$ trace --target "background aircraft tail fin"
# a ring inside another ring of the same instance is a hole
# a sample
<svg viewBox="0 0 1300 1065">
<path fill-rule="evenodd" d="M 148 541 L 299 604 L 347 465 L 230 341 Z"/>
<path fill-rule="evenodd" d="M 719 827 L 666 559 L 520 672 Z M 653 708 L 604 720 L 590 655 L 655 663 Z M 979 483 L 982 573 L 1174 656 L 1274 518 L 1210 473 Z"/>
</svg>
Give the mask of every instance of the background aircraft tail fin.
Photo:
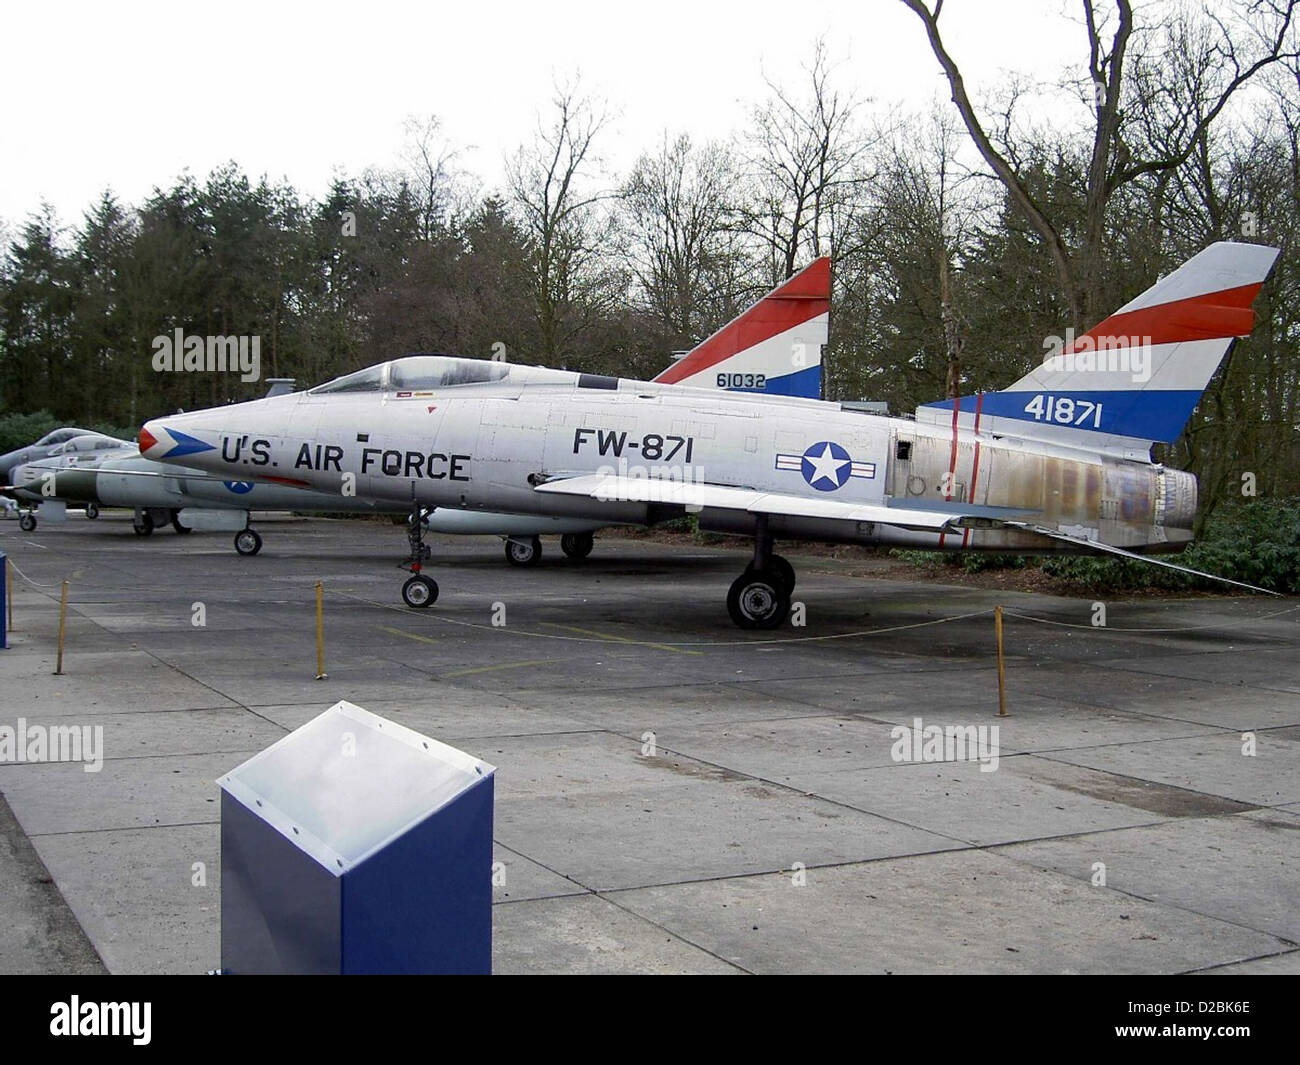
<svg viewBox="0 0 1300 1065">
<path fill-rule="evenodd" d="M 655 382 L 820 399 L 822 347 L 827 343 L 831 288 L 830 259 L 822 256 L 794 275 L 654 378 Z"/>
<path fill-rule="evenodd" d="M 1045 361 L 1004 391 L 928 404 L 917 410 L 918 420 L 947 423 L 957 411 L 958 424 L 987 431 L 1125 451 L 1149 450 L 1152 442 L 1177 440 L 1215 371 L 1237 338 L 1250 334 L 1254 323 L 1252 305 L 1278 254 L 1277 249 L 1251 244 L 1221 242 L 1212 244 L 1083 335 L 1048 339 Z"/>
</svg>

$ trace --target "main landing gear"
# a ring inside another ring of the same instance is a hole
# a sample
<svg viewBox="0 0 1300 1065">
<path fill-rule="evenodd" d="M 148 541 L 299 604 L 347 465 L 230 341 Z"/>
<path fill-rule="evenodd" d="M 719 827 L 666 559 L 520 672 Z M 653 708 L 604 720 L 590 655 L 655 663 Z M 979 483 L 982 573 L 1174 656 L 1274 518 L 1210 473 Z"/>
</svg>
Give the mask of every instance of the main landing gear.
<svg viewBox="0 0 1300 1065">
<path fill-rule="evenodd" d="M 505 543 L 505 556 L 509 564 L 520 567 L 528 567 L 536 565 L 541 559 L 543 550 L 540 535 L 507 537 Z M 594 546 L 594 536 L 589 533 L 566 533 L 561 536 L 560 542 L 562 551 L 566 557 L 577 560 L 583 559 L 590 555 Z"/>
<path fill-rule="evenodd" d="M 590 555 L 594 546 L 594 536 L 589 533 L 568 533 L 561 536 L 561 549 L 566 556 L 573 559 L 583 559 Z"/>
<path fill-rule="evenodd" d="M 542 543 L 539 536 L 535 535 L 530 537 L 508 537 L 505 542 L 505 556 L 508 563 L 520 567 L 528 567 L 536 565 L 542 557 Z"/>
<path fill-rule="evenodd" d="M 431 550 L 423 541 L 425 530 L 423 509 L 414 505 L 407 526 L 408 540 L 411 555 L 402 563 L 413 575 L 404 582 L 401 592 L 402 598 L 408 607 L 419 609 L 430 607 L 436 600 L 440 591 L 436 581 L 422 574 L 422 563 L 431 556 Z"/>
<path fill-rule="evenodd" d="M 246 527 L 235 534 L 234 541 L 235 550 L 242 556 L 250 557 L 259 553 L 263 545 L 262 539 L 259 533 L 251 527 L 251 512 L 245 512 Z M 182 527 L 178 523 L 174 523 L 178 533 L 182 531 Z"/>
<path fill-rule="evenodd" d="M 796 579 L 793 567 L 786 559 L 772 552 L 772 540 L 765 515 L 758 515 L 755 536 L 754 558 L 729 589 L 727 597 L 727 609 L 734 623 L 742 629 L 774 629 L 781 625 L 788 615 Z"/>
</svg>

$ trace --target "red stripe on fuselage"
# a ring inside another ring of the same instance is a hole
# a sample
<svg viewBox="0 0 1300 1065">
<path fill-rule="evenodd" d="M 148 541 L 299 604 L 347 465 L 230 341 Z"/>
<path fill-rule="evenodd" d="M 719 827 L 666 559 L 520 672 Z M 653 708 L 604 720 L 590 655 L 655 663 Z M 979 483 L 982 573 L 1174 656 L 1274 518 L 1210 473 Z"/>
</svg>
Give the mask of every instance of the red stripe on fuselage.
<svg viewBox="0 0 1300 1065">
<path fill-rule="evenodd" d="M 952 439 L 951 443 L 947 490 L 944 496 L 945 501 L 950 501 L 954 478 L 958 447 L 958 423 L 961 398 L 959 394 L 954 400 L 952 419 Z M 945 544 L 946 530 L 940 533 L 939 548 L 943 548 Z"/>
<path fill-rule="evenodd" d="M 970 496 L 969 502 L 973 506 L 976 502 L 976 490 L 978 478 L 980 451 L 979 428 L 982 409 L 983 393 L 979 391 L 976 398 L 976 406 L 974 420 L 974 433 L 975 437 Z M 968 546 L 971 529 L 963 529 L 963 547 Z"/>
</svg>

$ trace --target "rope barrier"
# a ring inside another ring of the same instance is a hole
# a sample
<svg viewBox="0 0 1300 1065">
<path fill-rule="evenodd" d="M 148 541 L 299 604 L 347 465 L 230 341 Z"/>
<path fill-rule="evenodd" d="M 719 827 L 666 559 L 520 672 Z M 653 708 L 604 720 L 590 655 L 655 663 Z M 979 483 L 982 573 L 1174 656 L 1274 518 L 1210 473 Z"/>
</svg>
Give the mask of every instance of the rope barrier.
<svg viewBox="0 0 1300 1065">
<path fill-rule="evenodd" d="M 655 641 L 656 645 L 664 647 L 722 647 L 801 643 L 845 639 L 920 628 L 992 614 L 993 607 L 977 611 L 919 622 L 837 634 L 755 640 L 715 641 Z M 537 632 L 479 624 L 438 614 L 427 614 L 430 618 L 450 625 L 542 639 L 576 642 L 606 644 L 611 642 L 608 638 L 572 636 Z M 377 601 L 343 591 L 335 591 L 331 594 L 340 595 L 358 602 L 410 616 L 412 612 L 407 608 Z"/>
<path fill-rule="evenodd" d="M 1004 610 L 1004 616 L 1035 623 L 1059 627 L 1081 629 L 1094 632 L 1157 633 L 1172 633 L 1202 631 L 1210 629 L 1232 629 L 1273 619 L 1300 610 L 1300 604 L 1292 607 L 1257 617 L 1247 618 L 1236 624 L 1219 622 L 1210 624 L 1172 627 L 1123 627 L 1107 625 L 1095 625 L 1069 622 L 1023 614 L 1009 610 Z"/>
</svg>

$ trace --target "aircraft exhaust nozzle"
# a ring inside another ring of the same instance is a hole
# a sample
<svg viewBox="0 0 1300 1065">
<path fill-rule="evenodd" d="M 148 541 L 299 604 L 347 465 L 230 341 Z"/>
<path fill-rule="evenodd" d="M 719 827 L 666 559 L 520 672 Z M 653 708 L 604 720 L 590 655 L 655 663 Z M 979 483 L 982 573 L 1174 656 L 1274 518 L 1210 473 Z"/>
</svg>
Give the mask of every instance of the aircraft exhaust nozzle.
<svg viewBox="0 0 1300 1065">
<path fill-rule="evenodd" d="M 1198 501 L 1198 483 L 1195 475 L 1185 471 L 1165 469 L 1157 473 L 1158 524 L 1166 528 L 1192 530 L 1196 518 Z"/>
</svg>

